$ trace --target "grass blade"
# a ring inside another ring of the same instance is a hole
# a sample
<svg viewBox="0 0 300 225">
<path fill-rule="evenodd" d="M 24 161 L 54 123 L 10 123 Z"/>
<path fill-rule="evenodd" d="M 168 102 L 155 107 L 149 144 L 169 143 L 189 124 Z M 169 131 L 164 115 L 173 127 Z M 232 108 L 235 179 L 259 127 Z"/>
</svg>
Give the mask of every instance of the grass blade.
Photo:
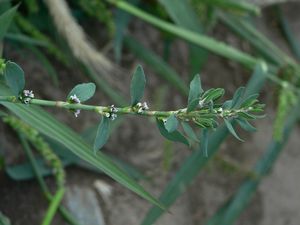
<svg viewBox="0 0 300 225">
<path fill-rule="evenodd" d="M 248 68 L 254 68 L 258 60 L 254 57 L 234 48 L 207 36 L 199 34 L 190 30 L 181 28 L 170 23 L 166 22 L 151 15 L 139 9 L 124 1 L 107 0 L 119 8 L 139 18 L 144 20 L 149 23 L 161 29 L 199 46 L 204 48 L 216 54 L 221 56 L 238 62 L 242 64 Z"/>
<path fill-rule="evenodd" d="M 208 161 L 215 155 L 218 150 L 221 143 L 225 140 L 229 133 L 228 129 L 224 126 L 221 126 L 213 133 L 209 136 L 209 142 L 208 151 L 209 153 L 207 157 L 203 157 L 203 153 L 201 148 L 196 149 L 183 163 L 181 167 L 177 172 L 173 179 L 169 182 L 167 186 L 160 196 L 160 200 L 166 207 L 170 207 L 186 188 L 195 178 Z M 244 96 L 246 97 L 254 94 L 260 91 L 267 78 L 266 75 L 267 71 L 264 64 L 259 63 L 256 68 L 246 87 Z M 141 225 L 150 225 L 154 223 L 163 213 L 163 211 L 157 207 L 152 207 L 148 212 L 143 221 Z"/>
<path fill-rule="evenodd" d="M 93 152 L 92 147 L 87 144 L 81 137 L 72 130 L 66 126 L 59 122 L 53 117 L 49 114 L 38 107 L 28 106 L 21 104 L 14 104 L 5 102 L 1 102 L 2 106 L 3 105 L 15 114 L 25 122 L 43 134 L 49 137 L 65 146 L 76 155 L 81 158 L 93 165 L 121 184 L 139 195 L 143 198 L 156 205 L 162 208 L 164 208 L 160 202 L 147 192 L 135 181 L 124 172 L 117 166 L 104 154 L 100 152 L 96 155 Z M 9 95 L 9 93 L 2 84 L 0 90 L 0 94 L 5 95 Z"/>
</svg>

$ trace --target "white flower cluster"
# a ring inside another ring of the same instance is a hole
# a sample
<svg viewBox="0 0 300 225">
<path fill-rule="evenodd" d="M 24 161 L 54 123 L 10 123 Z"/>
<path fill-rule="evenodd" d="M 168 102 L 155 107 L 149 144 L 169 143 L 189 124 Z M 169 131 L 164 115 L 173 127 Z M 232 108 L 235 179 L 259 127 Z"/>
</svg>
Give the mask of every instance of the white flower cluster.
<svg viewBox="0 0 300 225">
<path fill-rule="evenodd" d="M 72 95 L 71 95 L 69 99 L 70 99 L 72 103 L 75 103 L 80 104 L 81 103 L 80 99 L 76 96 L 76 94 Z"/>
<path fill-rule="evenodd" d="M 81 102 L 79 98 L 78 98 L 76 94 L 72 95 L 71 95 L 69 99 L 70 102 L 74 104 L 80 104 Z M 77 118 L 79 115 L 81 111 L 80 109 L 77 109 L 73 111 L 75 117 Z"/>
<path fill-rule="evenodd" d="M 115 120 L 117 118 L 117 114 L 115 114 L 119 111 L 118 110 L 114 105 L 111 105 L 110 108 L 110 112 L 105 113 L 105 115 L 106 117 L 112 119 L 110 120 Z"/>
<path fill-rule="evenodd" d="M 34 97 L 34 94 L 32 90 L 23 90 L 23 93 L 21 97 L 20 97 L 21 99 L 25 104 L 29 104 L 31 99 L 35 98 Z"/>
<path fill-rule="evenodd" d="M 138 104 L 136 105 L 138 109 L 138 113 L 141 113 L 149 109 L 147 102 L 142 103 L 138 102 L 140 103 L 136 103 Z"/>
</svg>

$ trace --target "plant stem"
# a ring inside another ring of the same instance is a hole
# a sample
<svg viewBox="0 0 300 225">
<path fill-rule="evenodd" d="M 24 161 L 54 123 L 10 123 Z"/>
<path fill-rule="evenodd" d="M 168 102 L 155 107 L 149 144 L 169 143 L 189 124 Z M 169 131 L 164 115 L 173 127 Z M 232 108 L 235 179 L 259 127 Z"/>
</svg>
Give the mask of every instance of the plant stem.
<svg viewBox="0 0 300 225">
<path fill-rule="evenodd" d="M 26 139 L 22 134 L 18 133 L 19 137 L 20 140 L 24 150 L 30 162 L 34 173 L 41 188 L 43 193 L 49 202 L 53 200 L 53 197 L 48 188 L 43 178 L 38 169 L 38 168 L 37 164 L 27 140 Z M 74 225 L 80 225 L 73 217 L 69 211 L 61 205 L 60 207 L 59 205 L 59 211 L 60 213 L 69 224 Z"/>
<path fill-rule="evenodd" d="M 193 121 L 197 118 L 217 117 L 223 118 L 236 116 L 240 112 L 246 113 L 251 112 L 252 108 L 238 109 L 233 109 L 223 110 L 221 106 L 216 108 L 211 109 L 206 107 L 193 111 L 189 112 L 188 113 L 186 108 L 176 110 L 172 111 L 159 111 L 141 110 L 136 106 L 132 106 L 124 107 L 120 108 L 114 107 L 115 111 L 112 111 L 112 106 L 100 106 L 80 104 L 61 101 L 54 101 L 38 99 L 31 99 L 28 105 L 36 105 L 62 108 L 70 110 L 82 110 L 93 111 L 109 118 L 111 114 L 124 115 L 126 114 L 131 115 L 135 115 L 151 117 L 160 118 L 166 118 L 174 114 L 179 119 L 185 121 L 193 120 Z M 0 101 L 4 101 L 19 104 L 25 104 L 18 100 L 17 100 L 15 96 L 0 96 Z"/>
<path fill-rule="evenodd" d="M 49 207 L 42 223 L 42 225 L 50 225 L 56 212 L 59 207 L 60 203 L 61 202 L 65 192 L 65 190 L 64 188 L 60 188 L 56 193 L 51 202 L 51 203 Z"/>
</svg>

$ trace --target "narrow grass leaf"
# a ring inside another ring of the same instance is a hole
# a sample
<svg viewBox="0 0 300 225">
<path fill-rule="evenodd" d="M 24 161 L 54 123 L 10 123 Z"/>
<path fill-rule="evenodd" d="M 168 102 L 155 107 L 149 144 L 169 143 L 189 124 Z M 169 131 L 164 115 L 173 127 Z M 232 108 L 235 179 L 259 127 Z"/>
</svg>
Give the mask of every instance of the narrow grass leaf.
<svg viewBox="0 0 300 225">
<path fill-rule="evenodd" d="M 211 158 L 215 155 L 218 150 L 220 146 L 229 134 L 227 127 L 223 125 L 217 128 L 216 131 L 211 134 L 209 138 L 209 153 L 208 157 L 203 157 L 203 153 L 201 148 L 198 148 L 192 152 L 192 154 L 185 160 L 180 168 L 161 194 L 160 200 L 166 207 L 170 207 L 176 200 L 186 189 L 186 187 L 192 183 L 201 170 Z M 256 68 L 247 84 L 245 92 L 245 97 L 255 94 L 261 90 L 267 78 L 266 74 L 268 70 L 264 63 L 258 63 L 255 68 Z M 158 218 L 165 212 L 157 207 L 152 207 L 147 214 L 143 220 L 142 225 L 151 225 L 155 223 L 158 219 Z"/>
<path fill-rule="evenodd" d="M 143 69 L 141 65 L 138 65 L 135 72 L 134 73 L 132 78 L 130 87 L 131 101 L 131 105 L 133 106 L 137 104 L 142 98 L 144 94 L 144 92 L 146 81 L 145 75 Z"/>
<path fill-rule="evenodd" d="M 207 129 L 203 129 L 202 128 L 200 141 L 201 145 L 201 151 L 202 151 L 204 156 L 207 157 L 208 157 L 208 131 Z"/>
<path fill-rule="evenodd" d="M 24 72 L 20 66 L 13 62 L 9 61 L 6 64 L 5 70 L 4 72 L 6 83 L 16 97 L 17 97 L 24 88 L 25 86 L 25 81 Z"/>
<path fill-rule="evenodd" d="M 95 139 L 94 146 L 94 151 L 95 153 L 105 145 L 109 137 L 110 129 L 110 118 L 103 116 L 101 121 L 98 127 L 98 128 Z"/>
<path fill-rule="evenodd" d="M 99 152 L 95 155 L 92 148 L 77 134 L 72 130 L 58 121 L 48 113 L 38 107 L 30 106 L 29 107 L 22 104 L 16 104 L 4 102 L 0 102 L 3 105 L 15 114 L 25 122 L 43 134 L 51 138 L 65 146 L 76 155 L 86 161 L 93 165 L 121 184 L 123 185 L 151 203 L 163 209 L 166 209 L 159 201 L 146 191 L 133 179 L 124 172 L 109 159 L 106 155 L 101 152 Z M 5 88 L 2 84 L 0 87 L 0 95 L 10 95 L 9 91 L 5 89 Z"/>
<path fill-rule="evenodd" d="M 136 39 L 130 36 L 127 36 L 124 41 L 125 44 L 128 49 L 135 55 L 140 59 L 142 60 L 151 67 L 151 69 L 155 72 L 161 77 L 167 81 L 176 88 L 184 95 L 188 95 L 188 88 L 185 82 L 176 71 L 165 62 L 161 57 L 151 50 L 145 47 Z"/>
<path fill-rule="evenodd" d="M 96 89 L 96 85 L 93 83 L 81 83 L 83 84 L 76 85 L 70 92 L 67 97 L 67 99 L 70 99 L 71 96 L 76 95 L 79 99 L 82 102 L 86 101 L 92 97 L 93 97 L 94 94 Z"/>
<path fill-rule="evenodd" d="M 16 6 L 11 8 L 2 14 L 0 16 L 0 41 L 2 40 L 8 29 L 10 25 L 17 10 L 18 6 L 18 5 Z"/>
<path fill-rule="evenodd" d="M 187 139 L 178 131 L 177 130 L 170 133 L 168 131 L 165 127 L 164 122 L 162 120 L 158 119 L 156 119 L 157 125 L 160 132 L 162 136 L 163 136 L 167 139 L 171 141 L 178 142 L 182 143 L 188 146 L 189 146 L 189 143 Z"/>
</svg>

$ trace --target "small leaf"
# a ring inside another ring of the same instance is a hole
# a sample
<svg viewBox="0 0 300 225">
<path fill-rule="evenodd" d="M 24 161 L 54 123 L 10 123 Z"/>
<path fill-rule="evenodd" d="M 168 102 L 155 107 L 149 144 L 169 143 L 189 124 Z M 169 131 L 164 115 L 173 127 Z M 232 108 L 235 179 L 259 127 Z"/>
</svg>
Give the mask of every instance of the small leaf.
<svg viewBox="0 0 300 225">
<path fill-rule="evenodd" d="M 81 102 L 87 101 L 89 99 L 94 95 L 96 88 L 95 84 L 93 83 L 81 83 L 83 84 L 76 85 L 70 92 L 67 97 L 68 100 L 71 97 L 69 96 L 76 95 L 78 97 Z"/>
<path fill-rule="evenodd" d="M 231 108 L 235 108 L 237 105 L 238 107 L 241 100 L 241 98 L 245 91 L 245 87 L 241 87 L 237 89 L 233 97 L 232 101 Z"/>
<path fill-rule="evenodd" d="M 141 99 L 143 97 L 146 81 L 145 75 L 143 69 L 141 65 L 139 65 L 136 70 L 131 81 L 130 91 L 131 95 L 131 105 L 133 106 L 137 104 Z"/>
<path fill-rule="evenodd" d="M 203 96 L 202 95 L 202 99 L 205 99 L 205 102 L 215 101 L 222 97 L 223 96 L 225 92 L 223 88 L 212 88 L 205 92 Z"/>
<path fill-rule="evenodd" d="M 109 137 L 110 129 L 110 119 L 106 117 L 103 116 L 103 117 L 100 124 L 99 125 L 96 136 L 94 144 L 94 151 L 95 153 L 103 147 L 107 141 Z"/>
<path fill-rule="evenodd" d="M 6 63 L 5 72 L 4 72 L 6 83 L 12 91 L 14 95 L 18 97 L 18 96 L 25 86 L 25 83 L 24 72 L 20 66 L 13 62 L 9 61 Z"/>
<path fill-rule="evenodd" d="M 157 125 L 160 132 L 162 136 L 163 136 L 167 139 L 175 142 L 179 142 L 184 144 L 188 146 L 189 146 L 189 143 L 187 139 L 178 131 L 174 131 L 170 133 L 167 131 L 162 120 L 158 119 L 156 119 Z"/>
<path fill-rule="evenodd" d="M 201 87 L 201 83 L 200 76 L 198 73 L 193 79 L 190 84 L 190 87 L 188 99 L 188 103 L 187 112 L 189 112 L 195 109 L 198 104 L 198 103 L 200 96 L 200 95 L 203 91 Z"/>
<path fill-rule="evenodd" d="M 188 137 L 192 139 L 193 141 L 198 142 L 198 139 L 194 131 L 191 126 L 187 123 L 186 122 L 182 122 L 181 124 L 185 133 L 186 133 Z"/>
<path fill-rule="evenodd" d="M 258 94 L 255 94 L 251 95 L 244 100 L 241 105 L 241 108 L 245 108 L 249 107 L 255 103 L 258 102 L 257 97 L 260 95 Z"/>
<path fill-rule="evenodd" d="M 165 125 L 166 130 L 170 133 L 176 130 L 178 126 L 178 120 L 177 120 L 175 115 L 173 113 L 172 115 L 168 117 L 166 122 Z"/>
<path fill-rule="evenodd" d="M 200 142 L 201 140 L 200 144 L 201 142 L 200 146 L 201 144 L 201 151 L 202 151 L 204 156 L 207 157 L 208 157 L 208 130 L 206 129 L 202 129 L 201 133 L 201 137 Z"/>
<path fill-rule="evenodd" d="M 233 127 L 230 121 L 226 119 L 224 119 L 225 124 L 230 133 L 236 138 L 241 141 L 244 142 L 244 140 L 243 140 L 238 136 Z"/>
<path fill-rule="evenodd" d="M 232 105 L 232 100 L 228 100 L 224 102 L 222 106 L 223 109 L 230 109 Z"/>
<path fill-rule="evenodd" d="M 250 124 L 247 120 L 243 119 L 236 119 L 236 120 L 240 126 L 240 127 L 246 131 L 251 132 L 255 132 L 256 130 L 256 128 Z"/>
</svg>

